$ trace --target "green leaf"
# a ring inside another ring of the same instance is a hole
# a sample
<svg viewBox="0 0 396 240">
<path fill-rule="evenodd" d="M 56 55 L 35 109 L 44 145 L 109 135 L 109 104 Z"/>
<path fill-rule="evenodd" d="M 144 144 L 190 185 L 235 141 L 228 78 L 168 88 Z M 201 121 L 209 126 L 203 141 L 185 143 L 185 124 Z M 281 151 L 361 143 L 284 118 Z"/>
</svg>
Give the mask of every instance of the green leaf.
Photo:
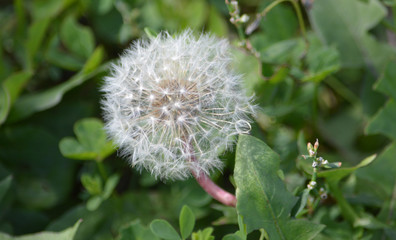
<svg viewBox="0 0 396 240">
<path fill-rule="evenodd" d="M 0 99 L 3 101 L 0 101 L 0 126 L 5 121 L 7 117 L 11 107 L 14 103 L 22 91 L 24 87 L 29 80 L 33 73 L 29 72 L 17 72 L 8 77 L 0 86 Z"/>
<path fill-rule="evenodd" d="M 285 223 L 284 228 L 288 230 L 285 231 L 285 239 L 298 240 L 296 239 L 305 240 L 312 239 L 316 239 L 315 236 L 317 236 L 325 227 L 324 225 L 320 225 L 306 220 L 290 220 Z"/>
<path fill-rule="evenodd" d="M 376 0 L 361 1 L 357 0 L 333 0 L 331 1 L 315 1 L 312 10 L 309 11 L 314 29 L 327 44 L 331 45 L 335 44 L 339 52 L 343 66 L 348 67 L 359 67 L 374 63 L 375 66 L 380 67 L 391 53 L 393 56 L 395 52 L 388 47 L 377 42 L 367 32 L 380 22 L 386 15 L 386 9 Z M 354 12 L 349 10 L 354 8 Z"/>
<path fill-rule="evenodd" d="M 103 196 L 104 200 L 105 199 L 109 198 L 110 196 L 113 192 L 118 183 L 119 183 L 120 177 L 118 174 L 114 174 L 108 178 L 105 184 L 102 196 Z"/>
<path fill-rule="evenodd" d="M 76 139 L 68 137 L 61 140 L 59 146 L 61 153 L 66 157 L 79 160 L 92 160 L 101 161 L 114 152 L 115 148 L 111 142 L 107 141 L 106 133 L 103 128 L 104 128 L 103 123 L 99 119 L 91 118 L 86 118 L 79 121 L 75 123 L 74 128 L 74 132 L 78 138 Z"/>
<path fill-rule="evenodd" d="M 244 89 L 246 89 L 246 94 L 251 95 L 255 92 L 255 88 L 262 83 L 261 69 L 261 65 L 258 59 L 250 54 L 248 54 L 237 48 L 233 48 L 232 51 L 234 58 L 232 65 L 233 69 L 236 69 L 239 74 L 243 74 L 244 76 L 243 81 L 244 79 Z"/>
<path fill-rule="evenodd" d="M 212 225 L 216 225 L 233 224 L 237 224 L 238 222 L 238 216 L 235 208 L 219 204 L 214 204 L 213 203 L 212 208 L 222 212 L 223 216 L 222 216 L 213 222 L 212 221 Z"/>
<path fill-rule="evenodd" d="M 341 63 L 340 64 L 339 54 L 335 46 L 328 47 L 323 45 L 315 35 L 309 38 L 310 41 L 309 48 L 306 59 L 308 67 L 308 73 L 304 76 L 303 81 L 321 81 L 329 75 L 339 70 Z"/>
<path fill-rule="evenodd" d="M 363 160 L 357 165 L 353 167 L 345 168 L 338 168 L 319 172 L 316 176 L 321 177 L 327 178 L 329 182 L 335 183 L 339 181 L 343 178 L 360 168 L 365 167 L 372 163 L 376 158 L 378 156 L 374 155 L 371 155 Z"/>
<path fill-rule="evenodd" d="M 81 182 L 84 187 L 89 193 L 91 195 L 98 195 L 102 193 L 103 189 L 103 184 L 101 178 L 97 175 L 92 176 L 86 173 L 84 173 L 81 177 Z"/>
<path fill-rule="evenodd" d="M 290 59 L 293 55 L 293 50 L 302 42 L 297 39 L 291 39 L 289 40 L 285 40 L 277 42 L 268 46 L 267 47 L 260 50 L 260 58 L 263 62 L 270 63 L 277 63 L 279 64 L 284 63 Z"/>
<path fill-rule="evenodd" d="M 89 58 L 85 64 L 82 71 L 83 73 L 87 74 L 95 70 L 100 64 L 104 58 L 104 54 L 105 54 L 104 50 L 102 46 L 98 46 Z"/>
<path fill-rule="evenodd" d="M 28 37 L 26 42 L 27 56 L 27 61 L 28 61 L 27 65 L 28 69 L 29 69 L 33 68 L 34 57 L 42 43 L 43 40 L 47 29 L 49 25 L 49 23 L 53 20 L 50 18 L 45 18 L 34 21 L 28 30 Z"/>
<path fill-rule="evenodd" d="M 212 227 L 208 227 L 203 230 L 199 230 L 198 232 L 194 232 L 191 239 L 194 240 L 213 240 L 215 239 L 213 235 L 212 237 L 213 228 Z"/>
<path fill-rule="evenodd" d="M 379 133 L 389 137 L 390 138 L 394 140 L 396 140 L 396 125 L 394 124 L 396 120 L 396 103 L 394 99 L 388 101 L 384 107 L 378 111 L 375 115 L 369 122 L 365 130 L 366 134 L 375 134 Z"/>
<path fill-rule="evenodd" d="M 57 233 L 53 232 L 43 232 L 15 237 L 13 237 L 7 234 L 1 233 L 0 234 L 0 239 L 3 240 L 55 240 L 73 240 L 76 233 L 82 221 L 81 219 L 74 224 L 74 226 Z"/>
<path fill-rule="evenodd" d="M 86 205 L 88 210 L 90 211 L 94 211 L 97 210 L 103 201 L 104 200 L 102 196 L 98 195 L 100 196 L 93 196 L 90 198 L 88 200 Z"/>
<path fill-rule="evenodd" d="M 34 19 L 47 18 L 54 19 L 52 18 L 69 5 L 73 3 L 73 2 L 77 0 L 34 0 L 32 6 L 32 11 L 33 17 Z"/>
<path fill-rule="evenodd" d="M 156 38 L 158 34 L 157 32 L 152 29 L 148 27 L 146 27 L 145 26 L 144 31 L 149 38 L 152 39 Z"/>
<path fill-rule="evenodd" d="M 179 234 L 176 231 L 166 220 L 156 219 L 151 222 L 150 227 L 151 231 L 158 237 L 167 240 L 179 240 L 180 238 Z"/>
<path fill-rule="evenodd" d="M 396 80 L 395 82 L 396 76 L 396 63 L 392 61 L 388 63 L 383 73 L 374 86 L 375 90 L 377 90 L 389 96 L 395 100 L 396 100 Z"/>
<path fill-rule="evenodd" d="M 245 135 L 240 135 L 237 147 L 234 173 L 234 177 L 237 185 L 237 207 L 238 213 L 242 215 L 247 226 L 247 231 L 250 232 L 253 230 L 263 228 L 268 232 L 271 238 L 282 237 L 276 233 L 280 231 L 279 220 L 286 219 L 297 200 L 292 194 L 287 191 L 285 185 L 278 176 L 277 172 L 279 169 L 279 156 L 274 152 L 263 142 L 253 137 Z"/>
<path fill-rule="evenodd" d="M 323 228 L 323 226 L 301 220 L 290 220 L 290 213 L 297 200 L 292 194 L 288 192 L 285 185 L 278 176 L 279 164 L 280 163 L 279 156 L 274 152 L 263 142 L 256 138 L 246 135 L 241 135 L 237 145 L 234 175 L 237 186 L 237 210 L 239 214 L 243 216 L 243 220 L 246 225 L 248 233 L 257 229 L 264 228 L 270 239 L 311 239 L 317 235 Z M 302 234 L 295 238 L 288 238 L 294 234 L 290 228 L 296 225 L 300 225 Z"/>
<path fill-rule="evenodd" d="M 48 209 L 66 200 L 69 195 L 72 188 L 74 176 L 75 176 L 74 165 L 70 160 L 63 158 L 58 149 L 58 138 L 47 130 L 37 125 L 28 126 L 20 125 L 9 127 L 5 128 L 0 128 L 0 155 L 1 163 L 11 169 L 14 177 L 13 191 L 15 199 L 22 208 L 29 209 Z M 25 223 L 29 225 L 28 218 Z"/>
<path fill-rule="evenodd" d="M 9 176 L 4 179 L 0 181 L 0 202 L 1 202 L 4 196 L 8 190 L 11 184 L 12 180 L 13 177 L 11 175 Z"/>
<path fill-rule="evenodd" d="M 143 226 L 140 222 L 140 220 L 136 220 L 126 225 L 126 226 L 120 229 L 120 236 L 116 239 L 119 240 L 158 240 L 158 239 L 151 231 L 151 230 Z"/>
<path fill-rule="evenodd" d="M 183 239 L 187 239 L 193 231 L 195 223 L 195 218 L 194 214 L 190 208 L 186 205 L 184 205 L 180 213 L 179 220 L 180 231 L 182 238 Z"/>
<path fill-rule="evenodd" d="M 61 39 L 68 49 L 80 57 L 87 58 L 91 55 L 93 51 L 95 46 L 95 42 L 93 34 L 91 30 L 87 27 L 81 25 L 76 22 L 74 16 L 69 16 L 65 18 L 61 26 L 60 33 Z"/>
<path fill-rule="evenodd" d="M 396 166 L 395 162 L 396 150 L 396 144 L 394 141 L 391 145 L 387 146 L 383 152 L 379 155 L 375 162 L 370 165 L 370 167 L 357 169 L 356 171 L 356 175 L 358 179 L 362 179 L 371 183 L 376 189 L 376 191 L 370 187 L 364 186 L 364 191 L 371 195 L 375 194 L 375 195 L 379 196 L 381 201 L 388 201 L 394 192 L 394 187 L 396 183 Z"/>
<path fill-rule="evenodd" d="M 97 10 L 99 14 L 105 14 L 110 11 L 113 6 L 114 2 L 114 0 L 100 0 L 98 1 L 97 1 L 95 5 L 97 6 Z"/>
<path fill-rule="evenodd" d="M 240 238 L 238 234 L 234 233 L 235 234 L 229 234 L 223 237 L 222 240 L 242 240 L 241 236 Z"/>
<path fill-rule="evenodd" d="M 208 25 L 207 27 L 209 32 L 216 34 L 216 35 L 221 37 L 226 36 L 228 32 L 228 28 L 226 20 L 223 18 L 214 6 L 210 6 L 210 8 L 208 20 Z"/>
<path fill-rule="evenodd" d="M 75 138 L 71 137 L 66 137 L 61 140 L 59 144 L 59 148 L 63 156 L 67 157 L 68 158 L 82 160 L 94 160 L 99 155 L 95 152 L 91 152 L 78 142 Z"/>
<path fill-rule="evenodd" d="M 21 96 L 15 103 L 13 107 L 10 112 L 9 121 L 12 122 L 25 118 L 36 112 L 42 111 L 50 108 L 58 104 L 62 99 L 64 94 L 75 87 L 80 85 L 89 79 L 98 74 L 108 69 L 108 64 L 104 64 L 100 66 L 96 66 L 96 68 L 90 72 L 82 71 L 76 74 L 68 80 L 50 89 L 45 90 L 41 92 Z M 98 54 L 94 53 L 92 57 L 87 61 L 87 65 L 92 63 L 93 59 L 97 58 Z M 94 66 L 90 66 L 89 70 L 90 69 L 94 69 Z M 98 63 L 100 61 L 93 61 Z"/>
<path fill-rule="evenodd" d="M 295 14 L 292 8 L 288 6 L 280 4 L 267 13 L 265 17 L 260 21 L 260 26 L 269 38 L 271 42 L 275 42 L 284 40 L 289 39 L 295 36 L 298 29 L 298 22 Z M 267 1 L 261 1 L 260 11 L 264 10 L 264 8 L 270 3 Z"/>
</svg>

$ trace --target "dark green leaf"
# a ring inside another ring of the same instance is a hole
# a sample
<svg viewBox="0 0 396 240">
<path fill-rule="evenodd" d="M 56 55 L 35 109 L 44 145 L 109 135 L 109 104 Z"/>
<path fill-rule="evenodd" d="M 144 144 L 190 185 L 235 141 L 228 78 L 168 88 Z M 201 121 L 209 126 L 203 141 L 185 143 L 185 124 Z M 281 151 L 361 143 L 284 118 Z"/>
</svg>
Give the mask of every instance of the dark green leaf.
<svg viewBox="0 0 396 240">
<path fill-rule="evenodd" d="M 396 80 L 395 82 L 396 76 L 396 63 L 394 62 L 389 62 L 384 71 L 384 72 L 375 85 L 374 84 L 375 89 L 389 96 L 395 100 L 396 100 Z"/>
<path fill-rule="evenodd" d="M 122 228 L 121 227 L 119 239 L 118 237 L 117 240 L 158 240 L 158 239 L 151 231 L 151 230 L 145 227 L 141 224 L 139 220 L 135 220 Z"/>
<path fill-rule="evenodd" d="M 61 38 L 62 41 L 70 51 L 79 56 L 84 58 L 88 58 L 93 52 L 95 46 L 95 42 L 94 37 L 92 31 L 88 28 L 78 24 L 72 16 L 68 16 L 70 17 L 65 18 L 60 30 Z"/>
<path fill-rule="evenodd" d="M 261 69 L 261 65 L 257 58 L 251 55 L 246 53 L 239 49 L 234 48 L 233 50 L 234 60 L 232 63 L 233 68 L 236 69 L 239 74 L 243 74 L 244 76 L 243 81 L 244 79 L 244 88 L 246 89 L 247 95 L 251 95 L 253 94 L 256 87 L 262 82 Z"/>
<path fill-rule="evenodd" d="M 58 104 L 62 99 L 64 94 L 75 87 L 80 85 L 97 74 L 101 73 L 109 67 L 105 64 L 101 65 L 102 66 L 97 66 L 96 69 L 88 73 L 83 71 L 81 71 L 68 80 L 50 89 L 43 91 L 39 93 L 24 95 L 18 98 L 10 112 L 9 121 L 13 122 L 27 117 L 36 112 L 42 111 L 52 107 Z M 94 53 L 91 59 L 87 61 L 87 64 L 92 63 L 90 60 L 98 56 Z M 93 69 L 93 66 L 90 66 L 90 69 Z"/>
<path fill-rule="evenodd" d="M 380 22 L 386 15 L 386 9 L 376 0 L 361 1 L 357 0 L 351 0 L 347 1 L 341 0 L 333 0 L 331 1 L 315 1 L 312 10 L 310 14 L 313 26 L 315 30 L 327 44 L 335 44 L 339 52 L 343 66 L 348 67 L 360 67 L 370 63 L 380 67 L 390 54 L 394 54 L 393 50 L 375 41 L 367 32 Z M 354 8 L 354 12 L 349 10 Z"/>
<path fill-rule="evenodd" d="M 308 73 L 304 76 L 303 81 L 321 81 L 329 75 L 339 70 L 341 63 L 340 64 L 339 54 L 337 50 L 334 46 L 328 47 L 329 46 L 324 46 L 320 43 L 318 38 L 316 37 L 310 37 L 310 45 L 307 55 L 306 59 L 308 66 Z"/>
<path fill-rule="evenodd" d="M 394 143 L 385 148 L 385 149 L 369 167 L 357 169 L 356 172 L 358 179 L 363 179 L 371 183 L 376 189 L 369 188 L 366 186 L 364 187 L 364 191 L 371 195 L 375 195 L 379 196 L 381 201 L 387 200 L 391 197 L 394 192 L 394 188 L 396 183 L 396 163 L 395 165 L 396 144 Z"/>
<path fill-rule="evenodd" d="M 152 221 L 150 225 L 150 228 L 153 233 L 158 237 L 167 240 L 178 240 L 181 238 L 180 237 L 174 228 L 168 222 L 164 220 L 157 219 L 153 221 Z"/>
<path fill-rule="evenodd" d="M 73 163 L 69 160 L 62 157 L 57 148 L 57 143 L 58 139 L 48 131 L 39 126 L 27 126 L 19 125 L 15 127 L 2 128 L 0 132 L 0 156 L 1 162 L 11 169 L 13 169 L 13 176 L 15 177 L 14 188 L 15 196 L 20 205 L 32 209 L 48 209 L 65 200 L 70 192 L 74 176 Z"/>
<path fill-rule="evenodd" d="M 26 42 L 27 56 L 27 61 L 28 61 L 27 65 L 29 70 L 33 67 L 34 57 L 37 52 L 42 44 L 46 31 L 52 19 L 50 18 L 44 18 L 42 19 L 36 20 L 36 21 L 32 23 L 28 30 L 28 37 Z"/>
<path fill-rule="evenodd" d="M 33 16 L 35 19 L 46 18 L 51 18 L 53 17 L 69 5 L 73 3 L 73 2 L 77 0 L 34 0 L 33 3 L 32 7 L 32 12 Z"/>
<path fill-rule="evenodd" d="M 0 202 L 1 202 L 3 198 L 10 186 L 12 181 L 12 177 L 11 175 L 7 177 L 6 178 L 1 180 L 0 183 Z"/>
<path fill-rule="evenodd" d="M 319 233 L 323 228 L 323 226 L 308 222 L 297 220 L 290 221 L 290 212 L 297 200 L 293 195 L 286 190 L 286 187 L 279 177 L 277 173 L 279 169 L 279 156 L 274 152 L 263 142 L 253 137 L 245 135 L 241 135 L 238 142 L 236 154 L 236 159 L 234 175 L 237 186 L 237 209 L 239 214 L 243 216 L 243 220 L 246 224 L 248 233 L 257 229 L 264 228 L 270 239 L 311 239 Z M 296 238 L 290 238 L 293 234 L 292 228 L 297 225 L 301 228 L 301 234 Z"/>
<path fill-rule="evenodd" d="M 261 21 L 260 26 L 269 38 L 271 42 L 280 41 L 292 38 L 292 37 L 296 36 L 298 29 L 298 22 L 295 13 L 292 8 L 289 8 L 288 6 L 280 4 L 267 13 L 265 17 Z M 268 6 L 269 2 L 263 1 L 260 7 L 262 11 L 266 6 Z"/>
<path fill-rule="evenodd" d="M 210 8 L 208 22 L 208 30 L 213 33 L 217 35 L 222 37 L 227 35 L 228 29 L 226 20 L 224 19 L 216 9 L 214 6 L 211 6 Z"/>
<path fill-rule="evenodd" d="M 297 39 L 292 39 L 290 40 L 286 40 L 274 43 L 260 50 L 260 58 L 263 62 L 270 63 L 275 63 L 279 64 L 284 63 L 292 58 L 294 54 L 293 50 L 302 42 Z"/>
<path fill-rule="evenodd" d="M 388 101 L 384 107 L 377 112 L 375 116 L 371 119 L 370 120 L 365 130 L 367 134 L 374 134 L 379 133 L 389 137 L 394 140 L 396 140 L 396 125 L 394 124 L 396 120 L 396 103 L 394 99 Z"/>
<path fill-rule="evenodd" d="M 8 78 L 1 83 L 0 88 L 0 99 L 3 101 L 0 101 L 0 125 L 5 121 L 8 115 L 9 111 L 13 104 L 16 100 L 26 84 L 29 80 L 33 73 L 29 72 L 17 72 L 8 77 Z"/>
</svg>

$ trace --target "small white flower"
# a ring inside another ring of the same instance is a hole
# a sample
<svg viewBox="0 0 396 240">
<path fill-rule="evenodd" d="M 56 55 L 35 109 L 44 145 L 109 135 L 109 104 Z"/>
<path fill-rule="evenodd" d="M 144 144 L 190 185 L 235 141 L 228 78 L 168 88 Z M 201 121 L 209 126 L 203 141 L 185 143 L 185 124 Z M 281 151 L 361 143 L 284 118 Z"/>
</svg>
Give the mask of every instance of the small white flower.
<svg viewBox="0 0 396 240">
<path fill-rule="evenodd" d="M 122 155 L 127 156 L 132 166 L 139 168 L 145 168 L 158 178 L 165 179 L 183 179 L 191 175 L 191 170 L 196 174 L 204 173 L 208 174 L 215 169 L 221 169 L 222 163 L 217 156 L 222 149 L 231 147 L 236 135 L 249 132 L 250 128 L 248 115 L 254 113 L 254 108 L 251 104 L 251 99 L 245 95 L 241 88 L 241 77 L 230 70 L 231 57 L 229 53 L 229 45 L 227 41 L 204 34 L 197 38 L 193 36 L 191 31 L 187 30 L 174 38 L 165 32 L 148 41 L 144 40 L 138 41 L 125 51 L 118 63 L 113 66 L 111 75 L 105 78 L 105 82 L 102 89 L 104 93 L 103 106 L 107 132 L 119 147 Z"/>
</svg>

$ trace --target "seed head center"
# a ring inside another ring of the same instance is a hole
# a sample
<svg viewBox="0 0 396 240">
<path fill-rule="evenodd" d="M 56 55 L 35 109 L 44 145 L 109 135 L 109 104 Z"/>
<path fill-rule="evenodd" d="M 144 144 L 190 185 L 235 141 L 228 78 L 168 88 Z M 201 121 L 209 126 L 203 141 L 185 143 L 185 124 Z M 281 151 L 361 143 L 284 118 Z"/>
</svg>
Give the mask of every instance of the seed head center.
<svg viewBox="0 0 396 240">
<path fill-rule="evenodd" d="M 179 123 L 183 123 L 189 118 L 193 117 L 197 108 L 196 107 L 199 103 L 199 96 L 197 91 L 196 84 L 189 81 L 181 80 L 165 80 L 161 81 L 159 87 L 164 91 L 159 91 L 153 99 L 151 103 L 151 114 L 158 119 L 163 120 L 168 120 Z"/>
</svg>

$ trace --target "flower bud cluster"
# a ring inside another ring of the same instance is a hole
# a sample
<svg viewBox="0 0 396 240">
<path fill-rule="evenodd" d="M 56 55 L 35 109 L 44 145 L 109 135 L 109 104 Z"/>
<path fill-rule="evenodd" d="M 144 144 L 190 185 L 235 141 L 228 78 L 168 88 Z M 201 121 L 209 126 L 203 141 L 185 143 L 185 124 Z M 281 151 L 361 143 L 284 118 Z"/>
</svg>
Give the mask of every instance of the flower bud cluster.
<svg viewBox="0 0 396 240">
<path fill-rule="evenodd" d="M 227 0 L 226 1 L 226 3 L 228 7 L 230 15 L 231 15 L 230 21 L 232 24 L 236 24 L 245 23 L 249 21 L 249 16 L 245 14 L 241 15 L 240 16 L 240 11 L 238 1 L 234 0 L 229 1 Z"/>
<path fill-rule="evenodd" d="M 202 173 L 209 174 L 212 170 L 222 168 L 222 163 L 218 157 L 219 152 L 231 147 L 236 135 L 249 132 L 250 128 L 250 121 L 248 115 L 254 113 L 254 107 L 251 103 L 251 98 L 247 97 L 241 88 L 241 76 L 234 73 L 230 69 L 231 57 L 229 53 L 229 45 L 227 41 L 204 34 L 197 38 L 193 36 L 192 31 L 188 30 L 174 37 L 165 32 L 148 41 L 144 40 L 138 41 L 125 51 L 118 63 L 113 65 L 111 75 L 105 78 L 105 82 L 103 87 L 104 97 L 102 102 L 107 132 L 120 148 L 120 153 L 128 158 L 132 166 L 140 169 L 145 168 L 155 176 L 164 179 L 183 179 L 191 175 L 191 171 L 198 175 Z"/>
</svg>

